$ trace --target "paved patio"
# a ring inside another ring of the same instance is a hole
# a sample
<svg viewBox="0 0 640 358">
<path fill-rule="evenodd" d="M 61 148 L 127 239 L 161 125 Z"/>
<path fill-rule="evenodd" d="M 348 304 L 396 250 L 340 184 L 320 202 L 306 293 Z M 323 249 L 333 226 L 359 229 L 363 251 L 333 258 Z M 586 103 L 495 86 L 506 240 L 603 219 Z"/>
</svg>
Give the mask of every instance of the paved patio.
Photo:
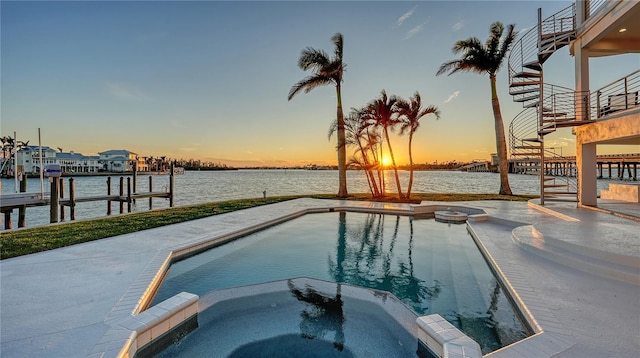
<svg viewBox="0 0 640 358">
<path fill-rule="evenodd" d="M 451 203 L 423 203 L 423 205 L 460 205 L 484 209 L 489 215 L 489 221 L 470 223 L 473 231 L 507 280 L 517 293 L 518 302 L 530 313 L 541 332 L 521 342 L 492 353 L 491 357 L 540 356 L 573 357 L 639 357 L 640 351 L 640 221 L 640 205 L 620 202 L 600 202 L 598 210 L 576 208 L 576 203 L 548 202 L 540 209 L 535 202 L 474 201 Z M 359 209 L 410 211 L 409 205 L 310 199 L 299 199 L 120 236 L 26 256 L 0 261 L 0 357 L 114 357 L 126 339 L 114 326 L 131 316 L 172 250 L 224 235 L 313 208 L 345 207 Z M 625 265 L 609 265 L 612 258 L 625 260 Z M 596 266 L 581 266 L 580 261 L 590 262 Z"/>
</svg>

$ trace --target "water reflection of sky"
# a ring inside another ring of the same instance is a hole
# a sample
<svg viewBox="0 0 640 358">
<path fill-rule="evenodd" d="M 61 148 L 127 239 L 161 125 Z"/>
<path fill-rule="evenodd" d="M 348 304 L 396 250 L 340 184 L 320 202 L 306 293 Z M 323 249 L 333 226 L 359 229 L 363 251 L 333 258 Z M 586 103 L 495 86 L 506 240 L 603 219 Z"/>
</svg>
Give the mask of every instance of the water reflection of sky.
<svg viewBox="0 0 640 358">
<path fill-rule="evenodd" d="M 262 197 L 265 190 L 267 196 L 311 194 L 335 194 L 338 186 L 337 171 L 285 170 L 239 170 L 218 172 L 192 171 L 175 177 L 175 205 L 179 206 L 234 199 Z M 412 192 L 437 193 L 497 193 L 499 189 L 499 176 L 494 173 L 471 173 L 452 171 L 416 171 Z M 107 195 L 106 177 L 75 177 L 76 198 Z M 539 190 L 538 176 L 530 175 L 509 174 L 510 186 L 515 194 L 536 194 Z M 105 201 L 80 203 L 76 204 L 76 218 L 81 219 L 100 217 L 106 215 L 107 205 Z M 367 193 L 369 190 L 364 173 L 357 171 L 348 171 L 348 188 L 350 193 Z M 35 207 L 27 209 L 27 226 L 46 224 L 49 222 L 49 207 Z M 153 191 L 160 191 L 168 188 L 168 176 L 153 176 Z M 137 191 L 142 192 L 148 191 L 149 176 L 140 174 L 137 181 Z M 14 193 L 14 179 L 2 179 L 2 194 Z M 27 192 L 40 192 L 40 178 L 29 178 Z M 392 171 L 388 171 L 386 191 L 394 194 L 395 186 Z M 153 199 L 153 208 L 166 208 L 170 205 L 168 199 Z M 406 189 L 409 175 L 409 171 L 399 171 L 402 187 Z M 134 210 L 143 211 L 148 209 L 148 199 L 135 203 Z M 608 184 L 619 180 L 600 179 L 598 183 L 598 190 L 609 188 Z M 119 189 L 119 176 L 113 176 L 112 193 L 117 193 Z M 17 210 L 13 210 L 12 221 L 17 224 Z M 68 197 L 68 178 L 64 178 L 65 192 Z M 112 211 L 118 213 L 118 203 L 112 203 Z M 49 192 L 49 183 L 45 181 L 45 192 Z"/>
<path fill-rule="evenodd" d="M 413 220 L 412 217 L 342 212 L 309 215 L 243 238 L 221 247 L 174 264 L 158 294 L 157 302 L 183 291 L 201 295 L 215 289 L 240 286 L 296 277 L 309 277 L 390 291 L 419 315 L 438 313 L 480 343 L 485 353 L 524 338 L 526 333 L 504 293 L 463 225 L 449 225 L 429 220 Z"/>
</svg>

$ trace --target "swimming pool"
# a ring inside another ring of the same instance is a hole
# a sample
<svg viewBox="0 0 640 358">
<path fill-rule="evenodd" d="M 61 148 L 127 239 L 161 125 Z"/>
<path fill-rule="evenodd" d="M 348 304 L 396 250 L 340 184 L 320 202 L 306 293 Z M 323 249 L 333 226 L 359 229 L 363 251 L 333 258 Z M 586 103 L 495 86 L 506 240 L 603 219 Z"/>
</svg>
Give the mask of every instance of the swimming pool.
<svg viewBox="0 0 640 358">
<path fill-rule="evenodd" d="M 181 340 L 154 356 L 158 358 L 169 357 L 200 357 L 209 356 L 238 358 L 243 357 L 259 358 L 288 357 L 363 357 L 382 356 L 388 358 L 414 357 L 419 346 L 413 330 L 417 316 L 396 298 L 385 292 L 305 278 L 298 278 L 268 283 L 214 291 L 200 298 L 201 311 L 198 315 L 199 327 Z"/>
<path fill-rule="evenodd" d="M 522 339 L 529 335 L 507 295 L 487 265 L 465 226 L 439 223 L 434 220 L 416 220 L 409 216 L 403 216 L 346 212 L 307 215 L 244 237 L 172 264 L 154 300 L 154 304 L 183 291 L 201 295 L 215 290 L 299 277 L 308 277 L 391 292 L 418 315 L 437 313 L 479 343 L 485 354 Z"/>
</svg>

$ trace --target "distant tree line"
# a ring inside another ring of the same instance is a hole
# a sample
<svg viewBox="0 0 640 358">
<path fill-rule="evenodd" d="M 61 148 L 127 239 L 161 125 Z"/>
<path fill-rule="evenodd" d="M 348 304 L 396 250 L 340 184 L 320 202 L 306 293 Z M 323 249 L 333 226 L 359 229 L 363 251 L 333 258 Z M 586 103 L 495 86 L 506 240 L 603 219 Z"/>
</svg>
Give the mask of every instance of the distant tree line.
<svg viewBox="0 0 640 358">
<path fill-rule="evenodd" d="M 208 170 L 212 171 L 217 170 L 238 170 L 235 168 L 222 163 L 210 161 L 205 161 L 194 159 L 178 159 L 173 161 L 175 166 L 182 167 L 186 170 Z"/>
</svg>

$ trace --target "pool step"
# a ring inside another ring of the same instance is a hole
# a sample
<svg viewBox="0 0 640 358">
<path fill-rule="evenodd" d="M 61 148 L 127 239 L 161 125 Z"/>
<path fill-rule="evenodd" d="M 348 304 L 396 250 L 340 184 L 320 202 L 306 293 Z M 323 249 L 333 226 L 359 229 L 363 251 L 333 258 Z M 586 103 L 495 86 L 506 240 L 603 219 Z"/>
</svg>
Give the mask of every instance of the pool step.
<svg viewBox="0 0 640 358">
<path fill-rule="evenodd" d="M 544 224 L 529 225 L 516 228 L 512 231 L 512 237 L 515 243 L 526 250 L 558 263 L 586 272 L 640 286 L 640 257 L 633 255 L 633 252 L 625 253 L 607 251 L 605 247 L 597 247 L 587 242 L 580 244 L 580 240 L 588 241 L 588 236 L 578 233 L 583 230 L 577 228 L 585 223 L 577 222 L 567 223 L 554 225 L 565 225 L 566 228 L 556 228 L 557 232 L 564 237 L 560 239 L 544 233 Z M 617 232 L 612 232 L 611 235 L 628 235 L 624 229 Z M 595 233 L 591 236 L 594 240 L 598 240 L 602 237 Z M 617 230 L 612 227 L 608 230 Z"/>
</svg>

